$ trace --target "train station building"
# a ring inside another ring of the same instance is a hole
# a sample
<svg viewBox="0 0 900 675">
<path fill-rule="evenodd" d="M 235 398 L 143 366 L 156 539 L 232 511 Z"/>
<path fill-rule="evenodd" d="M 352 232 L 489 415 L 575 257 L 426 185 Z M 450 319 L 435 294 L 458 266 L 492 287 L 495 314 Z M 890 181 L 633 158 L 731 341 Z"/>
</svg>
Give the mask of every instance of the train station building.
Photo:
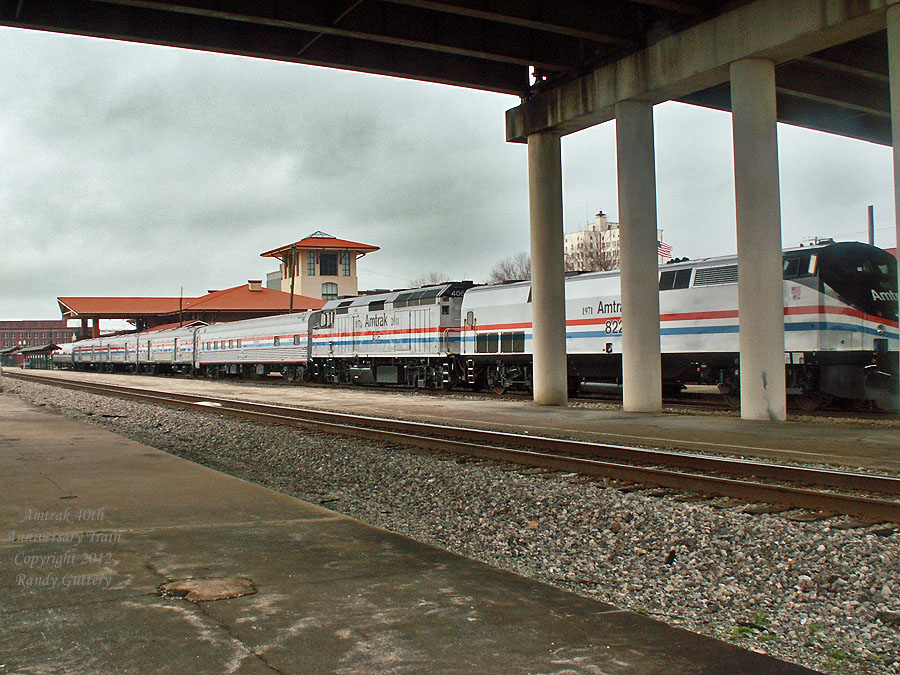
<svg viewBox="0 0 900 675">
<path fill-rule="evenodd" d="M 81 320 L 81 336 L 100 337 L 99 320 L 104 319 L 124 320 L 131 323 L 140 331 L 195 322 L 211 323 L 233 321 L 318 309 L 328 300 L 358 295 L 357 260 L 368 253 L 380 250 L 377 246 L 341 239 L 319 230 L 296 242 L 262 253 L 261 257 L 278 258 L 281 262 L 278 271 L 270 274 L 265 286 L 261 280 L 249 280 L 246 284 L 222 290 L 211 290 L 202 297 L 80 297 L 61 296 L 57 298 L 64 324 L 70 320 Z M 52 339 L 59 341 L 69 341 L 55 334 Z"/>
</svg>

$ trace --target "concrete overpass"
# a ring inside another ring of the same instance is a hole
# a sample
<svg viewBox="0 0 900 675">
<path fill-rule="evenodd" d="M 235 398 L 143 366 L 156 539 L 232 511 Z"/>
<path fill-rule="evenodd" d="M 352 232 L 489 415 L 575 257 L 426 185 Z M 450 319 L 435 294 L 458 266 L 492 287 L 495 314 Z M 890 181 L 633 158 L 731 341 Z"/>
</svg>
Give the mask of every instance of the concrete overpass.
<svg viewBox="0 0 900 675">
<path fill-rule="evenodd" d="M 562 243 L 561 136 L 613 119 L 617 121 L 623 293 L 625 410 L 652 411 L 661 408 L 656 250 L 656 200 L 652 105 L 671 99 L 733 111 L 742 367 L 742 416 L 755 419 L 785 418 L 781 289 L 781 237 L 776 120 L 889 145 L 893 124 L 900 116 L 900 0 L 609 0 L 510 1 L 496 0 L 363 0 L 291 2 L 243 0 L 225 3 L 212 0 L 0 0 L 0 24 L 230 53 L 397 76 L 515 94 L 523 101 L 507 113 L 507 139 L 528 144 L 534 295 L 535 401 L 562 405 L 566 399 Z"/>
</svg>

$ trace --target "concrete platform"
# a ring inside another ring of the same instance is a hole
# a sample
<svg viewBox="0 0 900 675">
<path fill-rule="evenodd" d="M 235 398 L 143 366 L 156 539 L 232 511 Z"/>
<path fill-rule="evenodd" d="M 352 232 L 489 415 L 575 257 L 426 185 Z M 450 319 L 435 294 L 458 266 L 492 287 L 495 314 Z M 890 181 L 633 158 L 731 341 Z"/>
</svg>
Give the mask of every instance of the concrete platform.
<svg viewBox="0 0 900 675">
<path fill-rule="evenodd" d="M 900 419 L 858 423 L 847 419 L 835 420 L 791 415 L 787 422 L 749 421 L 732 414 L 627 413 L 617 406 L 594 408 L 571 405 L 567 408 L 538 406 L 527 400 L 416 393 L 388 389 L 269 385 L 240 381 L 212 381 L 199 379 L 53 371 L 39 371 L 42 377 L 72 378 L 165 391 L 232 398 L 423 421 L 649 447 L 669 447 L 769 459 L 876 469 L 900 474 Z"/>
<path fill-rule="evenodd" d="M 703 637 L 457 556 L 231 477 L 2 395 L 0 399 L 0 583 L 0 673 L 393 673 L 420 672 L 525 673 L 807 673 L 811 671 Z M 210 599 L 230 585 L 240 597 L 192 602 L 175 592 L 161 593 L 161 585 L 183 579 L 206 580 Z"/>
</svg>

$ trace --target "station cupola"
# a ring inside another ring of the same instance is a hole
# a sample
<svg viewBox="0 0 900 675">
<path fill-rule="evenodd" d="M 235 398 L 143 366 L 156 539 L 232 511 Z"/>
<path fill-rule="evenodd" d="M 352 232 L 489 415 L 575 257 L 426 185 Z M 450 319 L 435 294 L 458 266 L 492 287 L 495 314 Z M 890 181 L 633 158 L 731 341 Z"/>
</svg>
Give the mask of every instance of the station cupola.
<svg viewBox="0 0 900 675">
<path fill-rule="evenodd" d="M 377 246 L 340 239 L 321 231 L 317 231 L 298 241 L 263 253 L 261 257 L 278 258 L 281 262 L 278 272 L 269 275 L 268 285 L 282 291 L 327 300 L 358 295 L 357 260 L 368 253 L 380 250 Z"/>
</svg>

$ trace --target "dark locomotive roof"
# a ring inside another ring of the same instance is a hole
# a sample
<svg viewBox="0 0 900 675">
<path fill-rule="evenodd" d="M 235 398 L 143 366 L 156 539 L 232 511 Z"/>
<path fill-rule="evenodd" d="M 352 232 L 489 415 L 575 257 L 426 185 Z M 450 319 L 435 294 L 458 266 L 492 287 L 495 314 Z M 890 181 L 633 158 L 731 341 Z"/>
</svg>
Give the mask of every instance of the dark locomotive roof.
<svg viewBox="0 0 900 675">
<path fill-rule="evenodd" d="M 856 242 L 843 242 L 827 246 L 818 251 L 818 274 L 821 284 L 827 289 L 831 289 L 841 300 L 871 315 L 890 321 L 898 321 L 898 294 L 897 259 L 888 252 L 870 245 Z"/>
<path fill-rule="evenodd" d="M 383 309 L 386 303 L 392 303 L 394 308 L 433 304 L 439 299 L 460 296 L 475 284 L 471 281 L 463 281 L 459 282 L 450 282 L 414 289 L 395 291 L 372 295 L 366 295 L 340 300 L 334 300 L 327 302 L 320 311 L 334 311 L 338 313 L 346 313 L 350 307 L 362 307 Z"/>
</svg>

